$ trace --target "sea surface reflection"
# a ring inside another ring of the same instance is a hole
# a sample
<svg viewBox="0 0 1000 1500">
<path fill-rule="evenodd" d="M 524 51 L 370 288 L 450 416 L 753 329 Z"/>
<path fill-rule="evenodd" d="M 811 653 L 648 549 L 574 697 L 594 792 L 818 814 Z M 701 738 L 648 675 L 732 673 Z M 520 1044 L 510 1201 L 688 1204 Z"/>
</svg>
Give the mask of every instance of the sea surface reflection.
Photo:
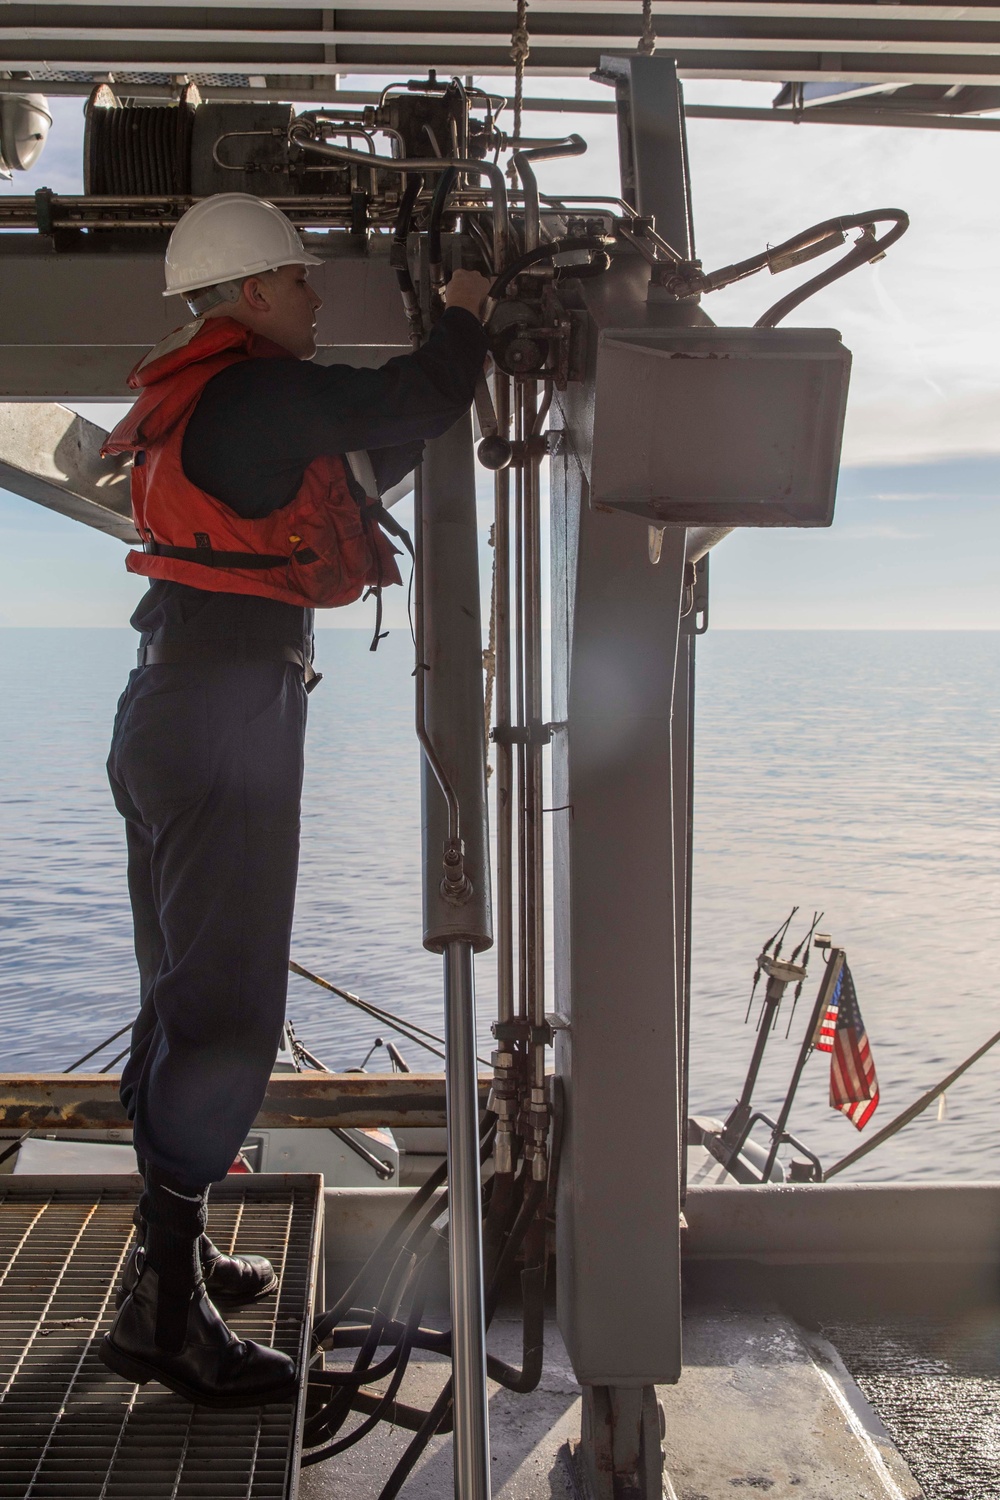
<svg viewBox="0 0 1000 1500">
<path fill-rule="evenodd" d="M 869 1135 L 1000 1026 L 994 959 L 1000 928 L 1000 633 L 716 632 L 698 642 L 691 1106 L 696 1113 L 725 1114 L 739 1088 L 754 1032 L 743 1025 L 755 952 L 792 905 L 826 911 L 823 926 L 848 950 L 883 1092 Z M 128 1020 L 135 990 L 121 823 L 111 806 L 103 766 L 115 704 L 134 656 L 129 630 L 0 630 L 0 671 L 5 747 L 0 769 L 3 854 L 0 869 L 0 1055 L 4 1069 L 59 1069 Z M 411 647 L 403 632 L 393 633 L 374 657 L 362 632 L 328 630 L 319 639 L 325 682 L 311 698 L 301 871 L 293 954 L 305 966 L 429 1028 L 440 1030 L 440 961 L 420 948 L 419 789 L 412 725 Z M 935 1108 L 844 1178 L 996 1178 L 1000 1173 L 996 1118 L 1000 1079 L 1000 1045 L 951 1091 L 943 1120 Z M 288 1011 L 307 1044 L 334 1067 L 357 1066 L 379 1032 L 373 1022 L 293 976 Z M 815 1056 L 807 1070 L 791 1125 L 829 1164 L 864 1139 L 827 1105 L 827 1062 Z M 821 967 L 818 960 L 787 1042 L 784 1015 L 771 1041 L 757 1102 L 771 1113 L 779 1103 Z M 488 1049 L 496 966 L 487 954 L 478 963 L 481 1037 Z M 409 1043 L 400 1043 L 413 1066 L 422 1061 Z"/>
</svg>

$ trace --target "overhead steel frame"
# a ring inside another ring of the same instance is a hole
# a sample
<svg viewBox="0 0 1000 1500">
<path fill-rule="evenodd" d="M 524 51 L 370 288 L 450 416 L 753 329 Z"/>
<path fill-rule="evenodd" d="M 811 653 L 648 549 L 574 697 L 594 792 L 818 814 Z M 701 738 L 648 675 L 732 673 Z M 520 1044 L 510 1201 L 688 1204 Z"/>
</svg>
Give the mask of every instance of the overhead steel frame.
<svg viewBox="0 0 1000 1500">
<path fill-rule="evenodd" d="M 151 0 L 134 0 L 130 5 L 47 3 L 6 5 L 0 37 L 6 71 L 38 78 L 71 74 L 141 73 L 187 74 L 216 85 L 225 78 L 259 81 L 291 98 L 306 98 L 322 80 L 345 74 L 421 71 L 430 66 L 457 73 L 509 74 L 511 10 L 493 0 L 442 0 L 430 10 L 413 0 L 370 0 L 324 12 L 295 4 L 277 10 L 264 1 L 221 4 L 207 14 L 190 7 L 160 7 L 150 16 Z M 873 0 L 782 0 L 782 4 L 725 0 L 651 0 L 660 53 L 675 58 L 683 76 L 783 81 L 790 80 L 994 84 L 1000 76 L 1000 28 L 996 6 L 986 3 L 938 5 L 925 0 L 888 6 Z M 601 53 L 633 51 L 642 26 L 639 0 L 533 0 L 530 69 L 540 75 L 589 74 Z"/>
<path fill-rule="evenodd" d="M 687 559 L 685 527 L 650 528 L 639 519 L 590 505 L 589 493 L 590 387 L 601 329 L 644 328 L 708 321 L 696 305 L 650 301 L 642 266 L 620 262 L 606 278 L 581 283 L 589 324 L 588 378 L 557 396 L 562 430 L 552 468 L 553 717 L 567 725 L 553 748 L 553 829 L 556 1068 L 566 1111 L 557 1218 L 558 1308 L 561 1329 L 585 1396 L 578 1466 L 594 1500 L 661 1496 L 662 1463 L 655 1385 L 676 1381 L 681 1373 L 680 1244 L 690 872 L 690 778 L 693 713 L 693 570 Z M 682 99 L 671 61 L 640 57 L 601 64 L 617 91 L 624 195 L 680 253 L 694 255 Z"/>
</svg>

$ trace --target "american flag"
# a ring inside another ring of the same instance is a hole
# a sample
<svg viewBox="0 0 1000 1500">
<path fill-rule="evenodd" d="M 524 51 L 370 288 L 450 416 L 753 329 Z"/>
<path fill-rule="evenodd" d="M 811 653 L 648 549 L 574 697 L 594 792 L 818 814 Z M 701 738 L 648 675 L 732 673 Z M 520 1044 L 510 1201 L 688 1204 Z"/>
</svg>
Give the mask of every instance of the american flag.
<svg viewBox="0 0 1000 1500">
<path fill-rule="evenodd" d="M 845 960 L 835 993 L 823 1022 L 823 1030 L 833 1010 L 833 1042 L 828 1046 L 821 1041 L 816 1045 L 831 1052 L 830 1105 L 842 1111 L 858 1130 L 863 1130 L 879 1104 L 879 1090 L 877 1078 L 852 976 Z"/>
<path fill-rule="evenodd" d="M 835 987 L 817 1028 L 812 1044 L 816 1050 L 833 1053 L 839 1004 L 843 988 L 846 964 L 842 963 Z"/>
</svg>

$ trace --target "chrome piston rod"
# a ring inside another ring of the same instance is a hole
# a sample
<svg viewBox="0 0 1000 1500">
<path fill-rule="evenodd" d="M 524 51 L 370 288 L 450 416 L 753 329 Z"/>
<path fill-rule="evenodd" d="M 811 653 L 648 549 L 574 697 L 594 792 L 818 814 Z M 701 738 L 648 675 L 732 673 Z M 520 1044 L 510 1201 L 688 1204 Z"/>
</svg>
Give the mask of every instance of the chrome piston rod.
<svg viewBox="0 0 1000 1500">
<path fill-rule="evenodd" d="M 486 1375 L 485 1324 L 479 1144 L 475 1001 L 472 944 L 457 940 L 446 945 L 444 959 L 447 1125 L 450 1209 L 450 1255 L 449 1260 L 454 1406 L 454 1487 L 456 1500 L 490 1500 L 490 1453 Z"/>
<path fill-rule="evenodd" d="M 485 1364 L 485 1335 L 479 1149 L 479 1108 L 473 956 L 492 944 L 486 796 L 482 643 L 474 462 L 471 419 L 466 415 L 441 437 L 428 442 L 415 496 L 417 636 L 421 647 L 419 673 L 425 751 L 422 770 L 424 947 L 443 955 L 448 1153 L 450 1192 L 450 1287 L 453 1347 L 455 1500 L 490 1500 L 490 1465 Z M 460 810 L 466 886 L 458 892 L 441 879 L 441 851 L 449 835 L 451 808 L 443 788 L 450 788 Z"/>
</svg>

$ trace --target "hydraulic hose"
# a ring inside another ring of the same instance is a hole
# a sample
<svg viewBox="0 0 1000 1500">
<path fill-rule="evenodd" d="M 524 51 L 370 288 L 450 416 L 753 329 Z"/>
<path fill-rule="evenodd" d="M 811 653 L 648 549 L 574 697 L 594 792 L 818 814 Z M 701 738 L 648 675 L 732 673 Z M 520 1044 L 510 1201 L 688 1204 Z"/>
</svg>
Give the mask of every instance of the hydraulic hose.
<svg viewBox="0 0 1000 1500">
<path fill-rule="evenodd" d="M 390 262 L 395 272 L 410 329 L 411 341 L 418 348 L 422 340 L 423 330 L 422 316 L 417 292 L 410 272 L 407 251 L 407 243 L 414 206 L 423 184 L 422 176 L 416 173 L 407 175 L 393 234 L 390 255 Z"/>
<path fill-rule="evenodd" d="M 439 293 L 443 292 L 444 284 L 442 245 L 442 220 L 450 192 L 458 175 L 456 168 L 450 168 L 440 174 L 434 196 L 430 212 L 428 228 L 428 257 L 430 277 L 432 285 Z"/>
<path fill-rule="evenodd" d="M 388 1320 L 381 1310 L 382 1302 L 398 1303 L 405 1295 L 413 1276 L 417 1262 L 413 1256 L 401 1251 L 394 1260 L 374 1309 L 371 1322 L 349 1378 L 353 1384 L 359 1385 L 376 1378 L 371 1372 L 371 1365 L 381 1343 Z M 335 1391 L 329 1403 L 306 1423 L 303 1440 L 310 1445 L 324 1437 L 334 1437 L 350 1413 L 352 1392 L 350 1384 L 343 1382 Z M 317 1462 L 319 1458 L 311 1458 L 309 1462 Z"/>
<path fill-rule="evenodd" d="M 380 1493 L 378 1500 L 394 1500 L 447 1413 L 452 1401 L 452 1382 L 450 1378 L 427 1414 L 424 1421 Z M 534 1215 L 545 1196 L 545 1186 L 543 1182 L 532 1181 L 491 1282 L 486 1311 L 487 1326 L 492 1321 L 505 1277 L 513 1265 L 514 1258 Z"/>
<path fill-rule="evenodd" d="M 587 250 L 592 251 L 604 251 L 614 242 L 611 236 L 588 235 L 555 240 L 526 251 L 503 270 L 492 285 L 487 304 L 488 308 L 500 300 L 513 280 L 531 266 L 545 260 L 550 260 L 561 254 Z"/>
<path fill-rule="evenodd" d="M 909 227 L 909 217 L 904 211 L 896 209 L 882 209 L 869 214 L 834 220 L 814 227 L 807 235 L 825 231 L 828 241 L 837 230 L 842 233 L 853 228 L 861 228 L 866 231 L 849 252 L 833 267 L 811 279 L 767 310 L 754 326 L 761 328 L 773 328 L 805 300 L 860 266 L 881 258 L 890 246 L 898 241 Z M 894 226 L 879 239 L 874 234 L 874 223 L 890 220 Z M 785 247 L 777 247 L 768 257 L 771 263 L 780 258 Z"/>
<path fill-rule="evenodd" d="M 392 1500 L 434 1433 L 450 1431 L 451 1379 L 427 1413 L 394 1401 L 411 1355 L 416 1348 L 449 1354 L 452 1333 L 420 1327 L 431 1251 L 418 1246 L 443 1209 L 441 1202 L 424 1202 L 425 1214 L 405 1211 L 333 1312 L 365 1319 L 368 1325 L 344 1330 L 341 1346 L 358 1343 L 359 1353 L 352 1371 L 314 1371 L 312 1385 L 331 1389 L 331 1400 L 309 1417 L 305 1432 L 306 1443 L 333 1439 L 302 1458 L 306 1466 L 326 1460 L 363 1439 L 381 1419 L 415 1431 L 415 1436 L 383 1490 L 380 1500 Z M 529 1180 L 523 1172 L 517 1183 L 524 1191 L 519 1208 L 490 1274 L 486 1310 L 487 1326 L 495 1314 L 501 1290 L 524 1243 L 528 1262 L 522 1277 L 525 1296 L 522 1369 L 518 1370 L 491 1355 L 488 1360 L 489 1375 L 512 1390 L 525 1392 L 534 1389 L 541 1375 L 544 1317 L 545 1222 L 546 1183 Z M 395 1249 L 405 1231 L 400 1222 L 404 1217 L 411 1230 L 396 1253 L 374 1309 L 351 1306 L 354 1291 L 373 1260 L 384 1259 L 388 1240 Z M 363 1411 L 366 1419 L 343 1438 L 335 1437 L 352 1409 Z M 385 1316 L 381 1307 L 401 1304 L 408 1295 L 412 1298 L 405 1322 Z M 357 1388 L 389 1375 L 391 1379 L 385 1394 L 364 1392 Z M 513 1205 L 512 1194 L 505 1194 L 503 1203 L 490 1208 L 507 1220 Z M 396 1346 L 379 1364 L 371 1363 L 379 1345 L 391 1342 Z"/>
<path fill-rule="evenodd" d="M 360 1300 L 362 1294 L 374 1278 L 380 1264 L 393 1251 L 444 1182 L 447 1171 L 447 1162 L 442 1162 L 421 1187 L 405 1208 L 332 1309 L 324 1312 L 317 1319 L 313 1328 L 313 1347 L 321 1347 L 333 1332 L 337 1325 Z M 435 1214 L 439 1211 L 435 1203 Z"/>
<path fill-rule="evenodd" d="M 308 1455 L 303 1462 L 309 1465 L 327 1460 L 359 1442 L 372 1431 L 394 1403 L 396 1394 L 404 1377 L 425 1304 L 427 1275 L 430 1263 L 430 1252 L 426 1252 L 414 1273 L 415 1285 L 410 1313 L 400 1342 L 393 1354 L 379 1365 L 371 1368 L 367 1373 L 367 1381 L 373 1381 L 392 1371 L 392 1377 L 386 1390 L 364 1421 L 344 1438 Z"/>
</svg>

